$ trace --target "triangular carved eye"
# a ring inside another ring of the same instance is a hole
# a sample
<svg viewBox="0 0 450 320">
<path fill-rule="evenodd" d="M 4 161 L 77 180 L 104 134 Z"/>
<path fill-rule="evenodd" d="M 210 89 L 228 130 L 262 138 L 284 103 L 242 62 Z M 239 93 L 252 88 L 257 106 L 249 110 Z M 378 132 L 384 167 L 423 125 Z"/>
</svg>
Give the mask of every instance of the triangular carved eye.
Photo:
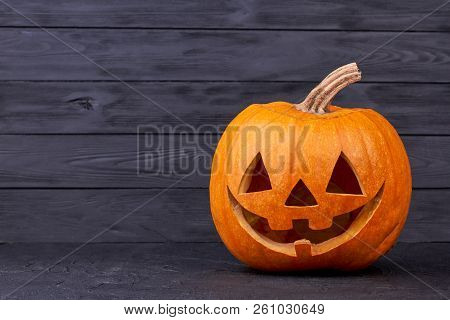
<svg viewBox="0 0 450 320">
<path fill-rule="evenodd" d="M 360 186 L 358 179 L 347 158 L 343 153 L 341 153 L 336 163 L 331 177 L 327 187 L 326 192 L 331 193 L 343 194 L 347 194 L 362 195 L 363 193 Z"/>
<path fill-rule="evenodd" d="M 272 189 L 272 188 L 269 176 L 260 153 L 258 153 L 252 162 L 247 169 L 241 181 L 239 189 L 239 193 L 247 193 L 258 192 Z"/>
<path fill-rule="evenodd" d="M 298 182 L 292 190 L 285 204 L 287 206 L 294 206 L 298 207 L 307 206 L 313 206 L 317 205 L 317 204 L 316 200 L 313 195 L 303 182 L 304 181 L 300 180 Z"/>
</svg>

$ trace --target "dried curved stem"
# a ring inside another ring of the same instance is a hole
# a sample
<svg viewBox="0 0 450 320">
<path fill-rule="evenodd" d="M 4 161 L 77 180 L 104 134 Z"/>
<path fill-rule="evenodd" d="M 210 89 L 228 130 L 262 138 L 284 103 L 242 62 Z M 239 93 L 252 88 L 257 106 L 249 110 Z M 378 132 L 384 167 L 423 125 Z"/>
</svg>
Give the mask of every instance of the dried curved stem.
<svg viewBox="0 0 450 320">
<path fill-rule="evenodd" d="M 331 101 L 338 92 L 350 84 L 359 81 L 361 78 L 361 73 L 356 63 L 352 63 L 343 66 L 335 70 L 331 73 L 318 85 L 310 92 L 303 102 L 294 105 L 298 110 L 310 113 L 321 114 L 328 112 L 328 106 Z"/>
</svg>

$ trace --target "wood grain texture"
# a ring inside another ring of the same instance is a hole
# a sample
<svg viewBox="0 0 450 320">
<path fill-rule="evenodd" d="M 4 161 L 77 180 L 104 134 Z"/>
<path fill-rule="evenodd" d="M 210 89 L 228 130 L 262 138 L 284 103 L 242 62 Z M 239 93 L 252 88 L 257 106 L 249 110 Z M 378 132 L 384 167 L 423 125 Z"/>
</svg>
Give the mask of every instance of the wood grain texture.
<svg viewBox="0 0 450 320">
<path fill-rule="evenodd" d="M 331 70 L 346 63 L 360 59 L 393 37 L 391 32 L 375 32 L 368 35 L 364 32 L 259 31 L 171 30 L 51 29 L 52 36 L 38 29 L 4 29 L 0 35 L 0 80 L 115 80 L 119 78 L 123 80 L 222 80 L 320 81 Z M 450 44 L 447 33 L 414 32 L 404 34 L 369 57 L 360 65 L 364 81 L 411 82 L 449 82 Z M 91 59 L 95 64 L 78 54 L 74 50 Z"/>
<path fill-rule="evenodd" d="M 1 82 L 0 87 L 0 133 L 25 133 L 29 134 L 58 133 L 136 133 L 137 126 L 149 124 L 160 127 L 168 125 L 179 125 L 180 121 L 120 83 L 98 82 Z M 282 100 L 296 102 L 306 96 L 315 83 L 250 83 L 242 82 L 234 83 L 153 82 L 149 83 L 131 83 L 132 86 L 173 114 L 195 127 L 207 124 L 221 126 L 228 124 L 239 112 L 252 103 L 263 103 Z M 347 107 L 371 107 L 382 113 L 396 128 L 401 134 L 450 134 L 450 108 L 450 91 L 447 84 L 438 84 L 363 83 L 352 85 L 341 92 L 333 103 Z"/>
<path fill-rule="evenodd" d="M 112 188 L 139 187 L 143 188 L 186 187 L 207 187 L 209 183 L 210 162 L 218 137 L 214 136 L 171 136 L 148 136 L 148 141 L 141 137 L 139 154 L 137 158 L 137 138 L 133 135 L 68 135 L 64 136 L 52 135 L 22 135 L 16 136 L 2 135 L 0 139 L 0 188 L 18 187 L 87 188 L 101 187 Z M 417 188 L 450 188 L 450 174 L 448 170 L 450 158 L 450 136 L 405 136 L 403 140 L 409 155 L 413 174 L 413 186 Z M 141 172 L 137 174 L 137 163 L 139 163 Z M 147 149 L 144 143 L 152 143 Z"/>
<path fill-rule="evenodd" d="M 450 279 L 448 265 L 450 257 L 450 243 L 410 244 L 400 243 L 387 254 L 388 259 L 381 259 L 365 270 L 349 273 L 329 271 L 279 274 L 260 273 L 243 266 L 231 256 L 221 244 L 90 244 L 13 294 L 8 299 L 289 299 L 293 300 L 314 299 L 443 299 L 449 296 Z M 0 246 L 0 266 L 2 270 L 0 280 L 0 295 L 6 295 L 74 249 L 76 244 L 5 244 Z"/>
<path fill-rule="evenodd" d="M 331 2 L 317 1 L 299 1 L 291 0 L 280 3 L 267 0 L 249 0 L 203 1 L 199 0 L 187 1 L 149 1 L 129 0 L 125 2 L 113 2 L 106 0 L 95 1 L 83 0 L 71 1 L 67 0 L 59 1 L 56 7 L 51 0 L 32 1 L 18 0 L 8 0 L 10 5 L 40 25 L 46 26 L 87 27 L 110 27 L 119 28 L 128 27 L 151 28 L 275 28 L 287 29 L 386 30 L 401 31 L 442 4 L 441 0 L 432 0 L 425 2 L 416 0 L 410 1 L 403 0 L 399 1 L 377 0 L 355 4 L 352 0 L 339 0 Z M 449 9 L 445 7 L 416 26 L 414 30 L 450 31 Z M 0 15 L 2 25 L 15 26 L 32 26 L 32 24 L 5 7 L 1 7 Z"/>
<path fill-rule="evenodd" d="M 209 193 L 207 189 L 182 190 L 174 189 L 168 191 L 135 189 L 119 190 L 50 190 L 0 190 L 0 242 L 23 242 L 82 243 L 102 231 L 109 228 L 112 224 L 144 203 L 149 201 L 143 208 L 138 210 L 104 234 L 93 241 L 98 242 L 220 242 L 211 218 L 209 203 Z M 450 241 L 450 210 L 446 204 L 450 194 L 450 190 L 414 190 L 408 219 L 399 241 L 404 242 L 439 242 Z"/>
</svg>

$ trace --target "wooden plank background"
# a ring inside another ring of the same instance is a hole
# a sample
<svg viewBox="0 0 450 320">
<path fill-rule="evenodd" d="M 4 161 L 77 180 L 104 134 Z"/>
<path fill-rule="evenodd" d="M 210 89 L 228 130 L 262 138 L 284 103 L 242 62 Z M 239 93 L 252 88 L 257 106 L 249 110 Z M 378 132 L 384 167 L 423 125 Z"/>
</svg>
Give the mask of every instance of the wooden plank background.
<svg viewBox="0 0 450 320">
<path fill-rule="evenodd" d="M 0 190 L 0 236 L 0 240 L 6 242 L 84 242 L 119 219 L 125 214 L 131 211 L 147 200 L 158 195 L 162 190 L 136 189 L 119 189 L 115 190 L 95 189 L 32 189 L 16 189 L 14 190 Z M 144 208 L 138 211 L 93 242 L 213 242 L 220 241 L 209 214 L 209 204 L 208 189 L 175 188 L 160 195 L 157 201 L 152 201 Z M 450 195 L 450 190 L 414 190 L 410 215 L 400 241 L 407 242 L 446 242 L 450 236 L 450 228 L 446 228 L 450 223 L 446 202 Z"/>
<path fill-rule="evenodd" d="M 60 2 L 12 0 L 0 7 L 0 242 L 83 242 L 179 179 L 181 175 L 157 176 L 149 174 L 136 176 L 137 154 L 137 127 L 143 125 L 177 125 L 179 121 L 147 100 L 143 94 L 194 127 L 205 124 L 224 125 L 249 103 L 283 100 L 298 101 L 326 74 L 338 66 L 362 58 L 440 5 L 442 1 L 395 1 L 379 0 L 357 3 L 347 0 L 322 3 L 318 1 L 168 1 L 130 1 L 122 2 L 77 0 Z M 334 102 L 349 107 L 371 107 L 385 115 L 399 131 L 408 151 L 412 165 L 414 189 L 409 219 L 400 240 L 406 242 L 450 242 L 450 222 L 447 201 L 450 195 L 450 41 L 450 6 L 446 6 L 362 61 L 363 81 L 341 92 Z M 102 242 L 219 242 L 211 221 L 208 200 L 208 175 L 196 173 L 190 176 L 95 241 Z M 212 153 L 218 136 L 208 141 L 196 136 L 202 142 L 199 152 L 206 157 Z M 185 152 L 182 137 L 168 135 L 163 138 L 178 141 L 179 148 L 167 152 L 173 156 Z"/>
<path fill-rule="evenodd" d="M 140 148 L 137 158 L 137 137 L 133 135 L 5 135 L 1 136 L 3 148 L 0 157 L 2 168 L 0 172 L 0 188 L 134 188 L 165 188 L 184 177 L 176 187 L 207 188 L 209 183 L 209 163 L 219 136 L 195 136 L 187 138 L 179 135 L 161 137 L 161 142 L 164 146 L 161 151 L 153 149 Z M 448 169 L 450 164 L 450 136 L 404 136 L 403 141 L 409 154 L 413 175 L 413 187 L 418 188 L 450 188 L 450 173 Z M 178 168 L 182 166 L 183 161 L 198 162 L 202 170 L 187 169 L 173 174 L 165 170 L 166 175 L 157 175 L 157 169 L 163 168 L 161 164 L 170 161 L 173 168 Z M 141 163 L 141 173 L 137 176 L 137 162 Z M 145 171 L 144 161 L 153 169 Z"/>
<path fill-rule="evenodd" d="M 57 28 L 45 31 L 33 28 L 10 28 L 2 31 L 0 39 L 0 62 L 2 69 L 0 80 L 111 80 L 111 74 L 125 81 L 293 81 L 319 81 L 332 70 L 347 62 L 361 59 L 393 36 L 393 32 L 374 32 L 368 37 L 367 32 L 257 30 L 175 30 L 61 29 Z M 415 32 L 404 34 L 393 42 L 364 60 L 360 65 L 365 81 L 388 82 L 419 82 L 440 83 L 448 81 L 448 69 L 450 65 L 450 44 L 447 33 Z"/>
<path fill-rule="evenodd" d="M 150 124 L 154 126 L 179 125 L 180 121 L 158 108 L 152 103 L 120 83 L 79 81 L 71 82 L 17 82 L 5 81 L 0 83 L 1 102 L 0 117 L 0 134 L 84 134 L 88 133 L 135 134 L 137 126 Z M 300 101 L 314 85 L 314 83 L 281 82 L 131 82 L 132 86 L 192 126 L 197 127 L 205 124 L 218 125 L 225 125 L 244 108 L 252 103 L 263 103 L 281 100 L 295 102 Z M 367 107 L 374 108 L 388 118 L 401 134 L 416 135 L 450 135 L 450 92 L 448 84 L 387 83 L 358 83 L 347 88 L 336 97 L 334 103 L 348 107 Z"/>
<path fill-rule="evenodd" d="M 196 0 L 187 1 L 179 0 L 164 1 L 152 0 L 143 1 L 131 0 L 113 4 L 108 0 L 60 0 L 57 7 L 52 0 L 33 1 L 21 0 L 8 1 L 18 10 L 38 24 L 47 27 L 67 27 L 136 28 L 161 28 L 165 29 L 182 28 L 222 29 L 231 28 L 256 29 L 333 30 L 383 30 L 402 31 L 444 2 L 437 0 L 428 0 L 425 5 L 420 0 L 400 1 L 374 0 L 357 4 L 350 0 L 336 0 L 332 2 L 310 1 L 301 1 L 291 0 L 283 1 L 283 5 L 269 0 L 214 0 L 210 1 Z M 450 24 L 448 17 L 450 11 L 448 7 L 440 10 L 415 27 L 414 31 L 450 31 Z M 34 26 L 31 22 L 9 10 L 5 9 L 0 16 L 5 26 Z"/>
</svg>

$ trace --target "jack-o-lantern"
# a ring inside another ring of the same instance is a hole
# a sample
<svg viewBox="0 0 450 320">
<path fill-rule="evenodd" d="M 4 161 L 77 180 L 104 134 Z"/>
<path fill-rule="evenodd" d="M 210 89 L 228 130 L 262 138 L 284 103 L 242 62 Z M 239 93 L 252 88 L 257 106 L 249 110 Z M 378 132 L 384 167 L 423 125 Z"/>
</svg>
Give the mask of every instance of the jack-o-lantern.
<svg viewBox="0 0 450 320">
<path fill-rule="evenodd" d="M 400 137 L 385 118 L 373 110 L 360 108 L 350 109 L 329 105 L 332 99 L 342 88 L 361 79 L 361 74 L 354 62 L 336 70 L 329 75 L 299 104 L 280 102 L 250 105 L 231 122 L 220 139 L 213 161 L 210 185 L 210 201 L 214 223 L 224 243 L 234 256 L 252 267 L 265 270 L 300 270 L 326 268 L 349 270 L 366 267 L 392 247 L 400 233 L 406 220 L 411 194 L 411 177 L 409 161 Z"/>
</svg>

